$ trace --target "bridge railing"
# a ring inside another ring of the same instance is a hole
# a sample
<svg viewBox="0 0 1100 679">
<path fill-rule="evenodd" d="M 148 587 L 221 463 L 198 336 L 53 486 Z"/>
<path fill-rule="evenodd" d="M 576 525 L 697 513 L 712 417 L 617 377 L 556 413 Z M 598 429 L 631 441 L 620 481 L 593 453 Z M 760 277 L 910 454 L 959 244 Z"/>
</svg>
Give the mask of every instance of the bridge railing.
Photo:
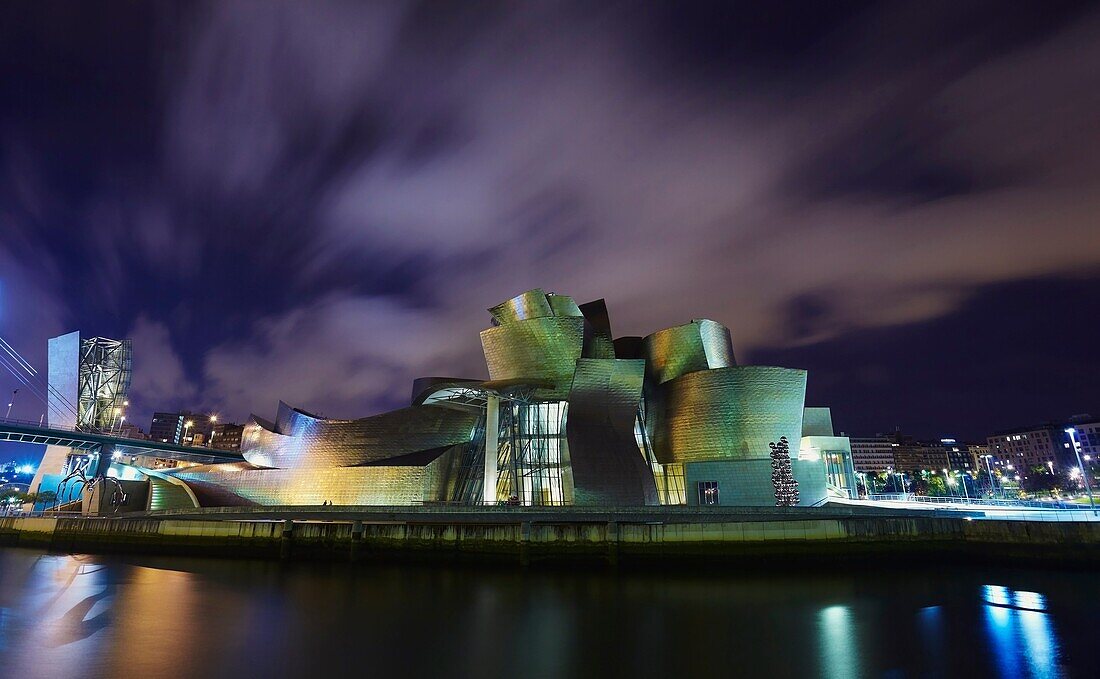
<svg viewBox="0 0 1100 679">
<path fill-rule="evenodd" d="M 117 436 L 122 438 L 118 432 L 109 431 L 94 427 L 77 425 L 71 426 L 64 426 L 37 421 L 6 417 L 0 417 L 0 424 L 12 424 L 42 428 L 46 428 L 57 431 L 62 431 L 76 433 L 88 433 L 106 436 Z"/>
<path fill-rule="evenodd" d="M 963 505 L 1014 508 L 1026 508 L 1056 510 L 1088 510 L 1089 506 L 1061 500 L 1048 501 L 999 498 L 970 498 L 954 496 L 919 496 L 911 494 L 894 493 L 896 494 L 869 494 L 866 499 L 876 501 L 914 502 L 918 503 Z"/>
</svg>

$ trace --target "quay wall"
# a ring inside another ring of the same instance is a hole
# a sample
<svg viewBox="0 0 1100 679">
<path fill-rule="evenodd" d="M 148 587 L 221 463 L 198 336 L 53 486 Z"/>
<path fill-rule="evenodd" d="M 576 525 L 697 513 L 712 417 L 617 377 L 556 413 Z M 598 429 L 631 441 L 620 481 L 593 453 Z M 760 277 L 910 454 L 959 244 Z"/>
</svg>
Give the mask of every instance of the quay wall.
<svg viewBox="0 0 1100 679">
<path fill-rule="evenodd" d="M 602 522 L 528 522 L 505 516 L 508 522 L 402 522 L 376 521 L 212 520 L 152 517 L 142 518 L 42 518 L 0 517 L 0 546 L 27 546 L 68 553 L 98 553 L 117 552 L 251 558 L 363 560 L 397 558 L 519 562 L 523 563 L 588 560 L 618 563 L 689 560 L 723 563 L 855 559 L 977 559 L 982 561 L 1100 564 L 1100 522 L 973 521 L 951 518 L 878 516 L 858 517 L 660 523 Z"/>
</svg>

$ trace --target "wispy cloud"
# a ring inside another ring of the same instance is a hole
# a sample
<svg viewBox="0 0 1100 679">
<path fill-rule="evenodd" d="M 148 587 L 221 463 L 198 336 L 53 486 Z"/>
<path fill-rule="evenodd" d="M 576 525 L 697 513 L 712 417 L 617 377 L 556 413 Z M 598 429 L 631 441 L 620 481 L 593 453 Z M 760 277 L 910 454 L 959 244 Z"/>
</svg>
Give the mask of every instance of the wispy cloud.
<svg viewBox="0 0 1100 679">
<path fill-rule="evenodd" d="M 1100 195 L 1095 118 L 1100 90 L 1100 15 L 1072 8 L 1059 12 L 989 3 L 881 4 L 845 10 L 730 12 L 722 3 L 591 6 L 585 3 L 231 3 L 207 4 L 161 20 L 173 50 L 158 72 L 157 155 L 147 177 L 115 184 L 65 214 L 94 226 L 103 260 L 102 285 L 124 297 L 140 271 L 158 294 L 131 311 L 171 334 L 199 398 L 239 414 L 270 410 L 277 398 L 348 416 L 393 405 L 417 374 L 475 372 L 484 308 L 535 285 L 585 298 L 607 297 L 617 334 L 642 334 L 703 315 L 729 324 L 742 357 L 758 350 L 816 343 L 852 332 L 943 317 L 989 285 L 1049 275 L 1089 275 L 1100 266 L 1100 241 L 1092 236 Z"/>
</svg>

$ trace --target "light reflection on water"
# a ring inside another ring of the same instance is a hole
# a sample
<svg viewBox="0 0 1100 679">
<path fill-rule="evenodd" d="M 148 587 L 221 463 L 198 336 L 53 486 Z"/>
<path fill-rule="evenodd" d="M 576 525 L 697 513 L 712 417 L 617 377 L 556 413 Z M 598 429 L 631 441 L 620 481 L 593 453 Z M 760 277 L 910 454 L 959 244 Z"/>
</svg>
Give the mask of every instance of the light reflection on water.
<svg viewBox="0 0 1100 679">
<path fill-rule="evenodd" d="M 1045 679 L 1066 676 L 1061 666 L 1063 660 L 1059 642 L 1047 612 L 1046 598 L 1042 593 L 1027 591 L 1016 591 L 1002 585 L 987 585 L 982 588 L 986 621 L 986 630 L 991 639 L 1000 675 L 1006 677 L 1036 677 Z"/>
<path fill-rule="evenodd" d="M 823 676 L 838 679 L 861 676 L 859 664 L 859 653 L 856 646 L 857 638 L 852 623 L 850 610 L 846 606 L 834 605 L 821 610 L 818 623 L 821 634 L 821 662 L 820 671 Z"/>
<path fill-rule="evenodd" d="M 684 569 L 650 573 L 593 570 L 537 571 L 422 566 L 352 567 L 322 564 L 287 566 L 275 563 L 155 559 L 119 560 L 0 549 L 0 675 L 24 677 L 286 677 L 369 672 L 373 676 L 575 677 L 580 676 L 783 676 L 864 677 L 957 676 L 1050 677 L 1088 675 L 1093 652 L 1090 630 L 1098 587 L 1054 573 L 1011 571 L 993 585 L 981 568 L 822 573 L 706 572 Z"/>
</svg>

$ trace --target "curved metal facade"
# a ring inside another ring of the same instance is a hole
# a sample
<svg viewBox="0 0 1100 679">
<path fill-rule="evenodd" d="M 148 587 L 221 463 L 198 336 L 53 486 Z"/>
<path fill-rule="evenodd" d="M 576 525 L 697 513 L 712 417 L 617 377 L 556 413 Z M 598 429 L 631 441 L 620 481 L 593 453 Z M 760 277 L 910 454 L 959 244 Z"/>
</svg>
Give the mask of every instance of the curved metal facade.
<svg viewBox="0 0 1100 679">
<path fill-rule="evenodd" d="M 340 505 L 408 505 L 445 498 L 451 463 L 451 455 L 441 455 L 425 466 L 377 466 L 327 469 L 241 469 L 239 464 L 181 470 L 172 474 L 187 484 L 206 485 L 221 488 L 245 501 L 265 505 L 319 505 L 327 501 Z"/>
<path fill-rule="evenodd" d="M 577 361 L 569 400 L 569 407 L 566 430 L 574 488 L 574 502 L 579 505 L 633 506 L 658 504 L 656 487 L 652 472 L 641 455 L 635 436 L 635 422 L 644 379 L 645 362 L 641 360 L 582 359 Z"/>
<path fill-rule="evenodd" d="M 425 464 L 428 456 L 441 454 L 447 447 L 469 442 L 479 417 L 477 413 L 434 405 L 414 406 L 355 420 L 331 420 L 315 417 L 281 402 L 275 426 L 254 416 L 244 427 L 241 449 L 246 461 L 260 467 L 290 469 L 346 467 L 385 464 Z M 421 458 L 400 459 L 415 454 L 427 454 Z"/>
<path fill-rule="evenodd" d="M 729 330 L 721 324 L 708 319 L 697 319 L 690 323 L 661 330 L 643 338 L 643 354 L 647 362 L 647 376 L 658 385 L 694 371 L 730 367 L 736 365 Z"/>
<path fill-rule="evenodd" d="M 654 404 L 653 452 L 661 464 L 741 459 L 769 458 L 769 444 L 785 436 L 790 440 L 800 440 L 807 374 L 804 370 L 762 366 L 743 366 L 691 372 L 662 384 L 658 391 L 658 403 Z"/>
<path fill-rule="evenodd" d="M 615 359 L 616 355 L 608 311 L 604 300 L 600 299 L 581 305 L 579 309 L 587 322 L 587 328 L 586 339 L 583 354 L 585 358 L 606 359 Z"/>
<path fill-rule="evenodd" d="M 571 296 L 550 293 L 545 295 L 554 316 L 582 316 L 582 310 Z"/>
<path fill-rule="evenodd" d="M 523 293 L 489 309 L 490 314 L 499 325 L 527 319 L 546 317 L 554 315 L 552 308 L 546 294 L 542 289 L 536 288 Z"/>
<path fill-rule="evenodd" d="M 481 331 L 481 340 L 491 381 L 526 378 L 553 382 L 554 388 L 540 390 L 539 397 L 551 400 L 563 399 L 568 393 L 577 359 L 581 358 L 586 321 L 580 316 L 552 316 L 511 322 Z"/>
</svg>

